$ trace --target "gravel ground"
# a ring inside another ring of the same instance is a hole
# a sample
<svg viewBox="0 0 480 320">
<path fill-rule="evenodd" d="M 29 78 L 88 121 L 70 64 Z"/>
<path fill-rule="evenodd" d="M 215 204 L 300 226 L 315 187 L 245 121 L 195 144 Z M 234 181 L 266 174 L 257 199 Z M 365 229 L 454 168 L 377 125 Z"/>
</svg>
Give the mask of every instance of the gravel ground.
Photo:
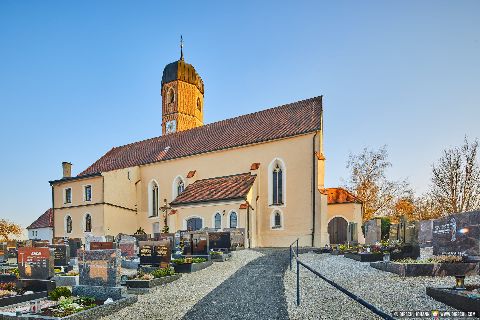
<svg viewBox="0 0 480 320">
<path fill-rule="evenodd" d="M 184 274 L 180 279 L 168 284 L 152 289 L 151 293 L 138 296 L 138 302 L 111 315 L 101 319 L 110 319 L 114 320 L 123 319 L 127 320 L 140 319 L 180 319 L 199 301 L 214 289 L 231 276 L 239 269 L 258 258 L 264 256 L 260 252 L 249 250 L 242 250 L 233 253 L 232 258 L 226 262 L 216 263 L 205 269 L 189 274 Z"/>
<path fill-rule="evenodd" d="M 288 314 L 284 291 L 282 278 L 287 267 L 289 259 L 288 250 L 284 249 L 257 249 L 265 255 L 255 260 L 254 260 L 238 271 L 231 277 L 211 292 L 199 302 L 185 315 L 184 319 L 193 319 L 197 320 L 212 319 L 250 319 L 254 320 L 275 319 L 288 319 Z"/>
<path fill-rule="evenodd" d="M 427 296 L 425 290 L 426 286 L 453 286 L 455 277 L 401 277 L 392 273 L 384 272 L 370 267 L 368 263 L 363 263 L 339 256 L 334 256 L 327 254 L 319 254 L 308 253 L 300 255 L 300 260 L 325 276 L 387 313 L 394 311 L 418 311 L 445 310 L 454 311 L 456 310 Z M 301 266 L 300 270 L 301 288 L 301 306 L 296 308 L 296 273 L 289 270 L 286 271 L 284 279 L 285 293 L 288 305 L 288 311 L 291 319 L 352 319 L 352 315 L 356 319 L 380 319 L 376 315 L 314 275 Z M 466 277 L 465 283 L 480 283 L 480 276 Z M 295 271 L 295 263 L 292 270 Z"/>
</svg>

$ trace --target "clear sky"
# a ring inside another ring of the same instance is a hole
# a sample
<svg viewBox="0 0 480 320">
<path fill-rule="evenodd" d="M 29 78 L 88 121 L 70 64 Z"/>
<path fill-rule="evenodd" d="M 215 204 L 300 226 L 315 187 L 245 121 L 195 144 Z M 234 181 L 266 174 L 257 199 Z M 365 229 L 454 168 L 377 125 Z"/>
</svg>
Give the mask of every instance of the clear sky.
<svg viewBox="0 0 480 320">
<path fill-rule="evenodd" d="M 431 165 L 446 147 L 461 144 L 464 135 L 480 138 L 480 1 L 138 1 L 15 1 L 1 0 L 0 5 L 0 162 L 1 171 L 0 196 L 0 216 L 20 223 L 25 227 L 51 205 L 51 191 L 48 181 L 61 178 L 61 161 L 73 162 L 74 175 L 82 171 L 112 147 L 161 135 L 161 75 L 165 64 L 179 59 L 179 36 L 184 35 L 186 61 L 193 64 L 205 82 L 205 122 L 208 123 L 319 95 L 324 95 L 324 130 L 327 186 L 337 186 L 347 175 L 345 165 L 349 152 L 359 152 L 364 146 L 378 147 L 387 143 L 393 168 L 388 172 L 392 178 L 407 178 L 418 192 L 424 192 L 429 184 Z"/>
</svg>

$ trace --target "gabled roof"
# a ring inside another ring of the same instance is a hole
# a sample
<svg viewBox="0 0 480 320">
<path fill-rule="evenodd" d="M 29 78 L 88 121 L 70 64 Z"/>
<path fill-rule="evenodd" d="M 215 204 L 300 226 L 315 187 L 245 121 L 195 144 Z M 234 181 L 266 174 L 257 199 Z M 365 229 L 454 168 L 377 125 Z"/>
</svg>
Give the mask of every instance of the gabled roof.
<svg viewBox="0 0 480 320">
<path fill-rule="evenodd" d="M 26 228 L 29 229 L 45 228 L 52 227 L 53 229 L 53 209 L 50 208 L 29 226 Z"/>
<path fill-rule="evenodd" d="M 236 147 L 294 136 L 321 130 L 322 97 L 320 96 L 241 116 L 217 122 L 195 128 L 118 147 L 113 148 L 79 175 L 80 176 L 126 168 L 141 165 Z"/>
<path fill-rule="evenodd" d="M 361 203 L 363 202 L 354 195 L 348 191 L 342 188 L 325 188 L 328 198 L 328 204 L 332 204 L 351 203 Z"/>
<path fill-rule="evenodd" d="M 173 206 L 206 202 L 236 200 L 244 200 L 251 188 L 255 180 L 256 176 L 249 173 L 242 173 L 242 174 L 198 180 L 188 186 L 171 204 Z"/>
</svg>

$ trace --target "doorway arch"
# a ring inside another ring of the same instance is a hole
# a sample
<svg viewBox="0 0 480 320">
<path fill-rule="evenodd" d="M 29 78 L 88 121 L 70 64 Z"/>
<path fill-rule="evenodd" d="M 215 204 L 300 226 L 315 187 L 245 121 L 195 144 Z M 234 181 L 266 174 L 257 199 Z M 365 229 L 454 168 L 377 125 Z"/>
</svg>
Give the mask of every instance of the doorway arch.
<svg viewBox="0 0 480 320">
<path fill-rule="evenodd" d="M 342 217 L 334 217 L 336 218 L 331 219 L 328 224 L 328 229 L 330 244 L 344 244 L 347 240 L 347 226 L 348 224 L 347 220 Z"/>
</svg>

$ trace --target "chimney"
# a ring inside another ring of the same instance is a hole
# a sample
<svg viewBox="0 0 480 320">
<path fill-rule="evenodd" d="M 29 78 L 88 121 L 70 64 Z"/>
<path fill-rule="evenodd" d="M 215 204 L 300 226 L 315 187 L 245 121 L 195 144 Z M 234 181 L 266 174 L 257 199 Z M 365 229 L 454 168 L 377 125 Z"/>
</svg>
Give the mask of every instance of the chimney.
<svg viewBox="0 0 480 320">
<path fill-rule="evenodd" d="M 72 164 L 68 162 L 62 162 L 63 174 L 63 178 L 67 178 L 71 177 L 71 172 Z"/>
</svg>

